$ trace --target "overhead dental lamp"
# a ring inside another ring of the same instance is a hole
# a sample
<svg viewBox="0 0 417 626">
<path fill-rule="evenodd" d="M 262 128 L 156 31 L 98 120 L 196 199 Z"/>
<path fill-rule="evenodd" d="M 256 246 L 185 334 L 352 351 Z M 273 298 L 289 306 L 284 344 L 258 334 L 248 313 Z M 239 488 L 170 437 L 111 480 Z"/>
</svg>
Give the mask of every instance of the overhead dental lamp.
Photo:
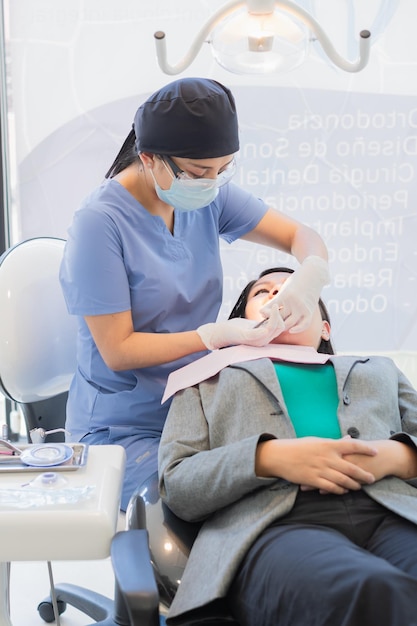
<svg viewBox="0 0 417 626">
<path fill-rule="evenodd" d="M 283 72 L 293 69 L 302 63 L 306 57 L 310 40 L 318 40 L 326 54 L 337 67 L 349 72 L 358 72 L 366 66 L 369 58 L 371 35 L 367 29 L 359 33 L 359 58 L 352 62 L 344 58 L 337 52 L 326 33 L 311 15 L 291 0 L 230 0 L 213 14 L 194 39 L 188 52 L 176 65 L 171 65 L 167 62 L 166 41 L 165 33 L 159 30 L 154 34 L 158 63 L 164 73 L 172 75 L 181 73 L 193 62 L 205 42 L 211 43 L 213 55 L 217 62 L 228 71 L 240 74 L 249 74 Z"/>
</svg>

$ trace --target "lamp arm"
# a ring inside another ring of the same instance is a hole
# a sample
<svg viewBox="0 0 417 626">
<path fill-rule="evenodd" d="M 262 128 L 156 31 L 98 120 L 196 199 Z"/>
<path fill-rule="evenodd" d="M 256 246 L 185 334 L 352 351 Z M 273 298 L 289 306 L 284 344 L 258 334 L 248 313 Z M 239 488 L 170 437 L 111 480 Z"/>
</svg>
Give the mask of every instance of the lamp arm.
<svg viewBox="0 0 417 626">
<path fill-rule="evenodd" d="M 169 75 L 173 75 L 178 74 L 185 70 L 193 61 L 196 57 L 206 39 L 214 27 L 225 17 L 226 17 L 235 10 L 246 5 L 246 0 L 230 0 L 211 16 L 207 23 L 203 26 L 193 41 L 187 54 L 175 65 L 171 65 L 167 62 L 166 39 L 166 34 L 162 31 L 157 31 L 154 35 L 158 63 L 162 71 Z"/>
<path fill-rule="evenodd" d="M 370 53 L 371 33 L 367 30 L 360 31 L 359 54 L 359 58 L 356 62 L 351 62 L 345 59 L 337 52 L 326 33 L 319 24 L 310 14 L 290 0 L 277 0 L 275 4 L 278 7 L 282 6 L 290 13 L 299 18 L 310 28 L 317 38 L 328 57 L 332 60 L 335 65 L 344 70 L 350 72 L 357 72 L 364 68 L 368 62 Z"/>
<path fill-rule="evenodd" d="M 364 68 L 368 62 L 370 53 L 371 35 L 367 30 L 360 31 L 359 58 L 354 63 L 345 59 L 337 52 L 326 33 L 315 19 L 306 11 L 290 0 L 276 0 L 275 5 L 284 8 L 290 13 L 304 22 L 312 31 L 321 45 L 324 51 L 337 67 L 349 72 L 357 72 Z M 248 4 L 246 0 L 231 0 L 217 10 L 199 32 L 192 43 L 188 52 L 176 65 L 170 65 L 167 61 L 166 36 L 163 31 L 157 31 L 154 35 L 158 63 L 161 69 L 165 74 L 172 75 L 178 74 L 185 70 L 194 60 L 212 29 L 225 17 L 239 8 Z"/>
</svg>

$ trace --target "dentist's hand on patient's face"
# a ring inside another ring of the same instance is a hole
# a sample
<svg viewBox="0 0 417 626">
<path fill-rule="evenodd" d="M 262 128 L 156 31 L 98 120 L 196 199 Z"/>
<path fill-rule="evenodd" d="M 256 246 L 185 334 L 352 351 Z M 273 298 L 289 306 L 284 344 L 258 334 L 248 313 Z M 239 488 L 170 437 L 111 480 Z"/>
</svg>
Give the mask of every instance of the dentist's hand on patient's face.
<svg viewBox="0 0 417 626">
<path fill-rule="evenodd" d="M 268 344 L 284 330 L 285 326 L 277 307 L 274 307 L 271 311 L 269 318 L 260 325 L 252 320 L 241 318 L 236 318 L 222 322 L 206 324 L 198 328 L 197 332 L 204 344 L 209 350 L 213 350 L 224 347 L 236 345 L 263 346 Z"/>
<path fill-rule="evenodd" d="M 327 262 L 322 258 L 315 256 L 309 256 L 304 261 L 288 278 L 284 283 L 275 297 L 268 302 L 260 311 L 264 317 L 269 317 L 273 308 L 279 308 L 281 314 L 285 322 L 285 328 L 290 329 L 290 333 L 298 333 L 303 331 L 309 326 L 320 296 L 321 291 L 324 285 L 328 284 L 329 280 L 329 272 Z"/>
</svg>

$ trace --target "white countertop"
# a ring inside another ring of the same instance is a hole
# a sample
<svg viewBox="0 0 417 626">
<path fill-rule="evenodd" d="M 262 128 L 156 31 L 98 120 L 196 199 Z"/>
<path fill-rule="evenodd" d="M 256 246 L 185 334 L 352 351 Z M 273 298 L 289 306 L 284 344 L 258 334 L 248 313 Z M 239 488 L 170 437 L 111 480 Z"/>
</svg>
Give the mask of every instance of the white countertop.
<svg viewBox="0 0 417 626">
<path fill-rule="evenodd" d="M 116 530 L 125 462 L 125 451 L 121 446 L 113 445 L 89 446 L 86 464 L 72 471 L 59 472 L 66 480 L 65 488 L 94 486 L 91 496 L 74 504 L 51 504 L 28 508 L 8 507 L 0 503 L 0 562 L 11 561 L 93 560 L 109 557 L 111 540 Z M 19 473 L 7 472 L 0 474 L 0 489 L 17 489 L 40 474 L 54 470 L 54 467 L 32 472 Z"/>
</svg>

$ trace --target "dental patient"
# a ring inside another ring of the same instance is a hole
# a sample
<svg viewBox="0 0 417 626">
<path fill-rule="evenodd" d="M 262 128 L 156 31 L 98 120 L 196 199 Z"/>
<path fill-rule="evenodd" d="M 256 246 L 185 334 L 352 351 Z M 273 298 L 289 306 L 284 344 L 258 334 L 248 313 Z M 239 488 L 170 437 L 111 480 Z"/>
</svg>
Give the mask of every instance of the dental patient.
<svg viewBox="0 0 417 626">
<path fill-rule="evenodd" d="M 309 327 L 301 332 L 281 331 L 273 343 L 300 346 L 298 361 L 259 355 L 253 360 L 231 364 L 210 378 L 175 394 L 164 429 L 159 451 L 160 496 L 178 517 L 188 521 L 205 521 L 194 543 L 179 587 L 168 616 L 168 625 L 235 624 L 246 626 L 417 626 L 417 392 L 389 357 L 334 356 L 330 338 L 331 326 L 325 305 L 320 300 Z M 230 315 L 260 322 L 263 318 L 261 311 L 292 276 L 290 268 L 271 268 L 245 287 Z"/>
</svg>

